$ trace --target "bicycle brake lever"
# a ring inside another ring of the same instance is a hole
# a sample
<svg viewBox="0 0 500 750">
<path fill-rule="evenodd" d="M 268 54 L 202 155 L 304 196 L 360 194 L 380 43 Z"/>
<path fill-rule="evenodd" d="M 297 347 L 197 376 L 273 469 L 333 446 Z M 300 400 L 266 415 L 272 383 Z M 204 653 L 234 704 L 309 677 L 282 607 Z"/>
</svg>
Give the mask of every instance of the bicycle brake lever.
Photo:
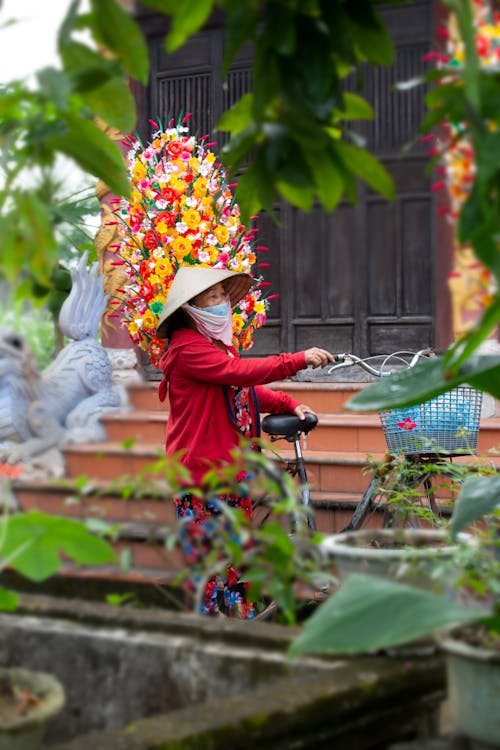
<svg viewBox="0 0 500 750">
<path fill-rule="evenodd" d="M 334 356 L 334 360 L 336 364 L 332 365 L 327 371 L 327 374 L 331 374 L 335 369 L 339 369 L 343 367 L 351 366 L 353 363 L 348 354 L 336 354 L 332 356 Z"/>
</svg>

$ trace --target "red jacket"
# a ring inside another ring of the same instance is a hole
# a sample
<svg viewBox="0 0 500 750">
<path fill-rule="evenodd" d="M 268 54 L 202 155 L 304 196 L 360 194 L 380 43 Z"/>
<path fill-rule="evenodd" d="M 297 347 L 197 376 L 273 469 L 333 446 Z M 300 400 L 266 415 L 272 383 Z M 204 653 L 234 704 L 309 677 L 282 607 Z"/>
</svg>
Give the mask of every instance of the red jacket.
<svg viewBox="0 0 500 750">
<path fill-rule="evenodd" d="M 159 388 L 159 399 L 164 402 L 168 388 L 170 407 L 166 436 L 166 452 L 169 457 L 182 450 L 181 462 L 190 470 L 193 481 L 197 483 L 212 463 L 218 465 L 231 460 L 230 452 L 238 445 L 241 435 L 231 418 L 225 399 L 223 386 L 256 387 L 259 411 L 277 413 L 290 413 L 300 403 L 281 391 L 274 391 L 262 385 L 294 374 L 306 367 L 305 353 L 283 354 L 263 358 L 241 359 L 234 348 L 229 348 L 233 358 L 210 342 L 198 332 L 190 329 L 178 329 L 173 335 L 167 350 L 160 361 L 164 376 Z M 253 424 L 258 425 L 258 414 L 252 414 Z"/>
</svg>

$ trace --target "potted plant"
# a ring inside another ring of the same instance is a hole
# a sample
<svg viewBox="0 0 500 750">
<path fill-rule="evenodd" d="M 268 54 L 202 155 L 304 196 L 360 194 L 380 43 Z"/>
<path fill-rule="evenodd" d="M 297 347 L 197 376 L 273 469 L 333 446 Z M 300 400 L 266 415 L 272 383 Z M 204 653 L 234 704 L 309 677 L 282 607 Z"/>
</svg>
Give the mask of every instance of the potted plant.
<svg viewBox="0 0 500 750">
<path fill-rule="evenodd" d="M 492 477 L 469 477 L 465 482 L 456 504 L 448 530 L 449 539 L 452 544 L 464 530 L 473 524 L 475 544 L 456 547 L 451 559 L 458 595 L 455 601 L 431 591 L 378 576 L 354 574 L 348 577 L 340 590 L 318 609 L 306 623 L 302 633 L 292 646 L 291 654 L 307 652 L 357 653 L 385 649 L 432 634 L 438 634 L 439 643 L 447 655 L 451 707 L 458 729 L 471 738 L 477 748 L 500 748 L 500 729 L 498 707 L 500 679 L 500 538 L 498 533 L 500 512 L 500 475 Z"/>
<path fill-rule="evenodd" d="M 434 456 L 434 460 L 421 464 L 412 456 L 394 455 L 379 463 L 371 463 L 375 477 L 385 475 L 377 491 L 379 499 L 375 506 L 381 506 L 383 511 L 383 528 L 367 526 L 359 529 L 347 529 L 340 533 L 326 536 L 321 543 L 322 552 L 335 563 L 338 576 L 341 582 L 354 572 L 381 575 L 434 589 L 452 591 L 454 559 L 458 552 L 458 545 L 475 543 L 470 534 L 461 533 L 452 542 L 444 526 L 453 506 L 453 500 L 467 476 L 480 476 L 495 473 L 495 469 L 486 463 L 458 464 L 447 461 L 445 457 Z M 422 487 L 422 480 L 432 476 L 432 489 Z M 447 492 L 438 504 L 434 496 L 441 491 Z M 426 494 L 432 492 L 432 503 Z"/>
</svg>

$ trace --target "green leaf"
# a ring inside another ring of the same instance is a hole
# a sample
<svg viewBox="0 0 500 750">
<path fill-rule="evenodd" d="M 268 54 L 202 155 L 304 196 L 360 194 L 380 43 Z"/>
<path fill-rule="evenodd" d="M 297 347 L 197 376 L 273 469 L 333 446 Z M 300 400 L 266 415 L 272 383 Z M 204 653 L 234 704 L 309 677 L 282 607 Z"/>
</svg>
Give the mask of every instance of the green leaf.
<svg viewBox="0 0 500 750">
<path fill-rule="evenodd" d="M 344 189 L 344 184 L 342 176 L 336 163 L 331 158 L 326 151 L 321 158 L 317 158 L 313 151 L 306 151 L 305 155 L 314 178 L 319 199 L 326 211 L 332 211 L 341 199 Z"/>
<path fill-rule="evenodd" d="M 432 633 L 436 630 L 480 618 L 484 613 L 472 610 L 426 590 L 376 577 L 353 574 L 348 578 L 339 591 L 322 604 L 306 623 L 302 633 L 289 649 L 292 656 L 310 652 L 351 653 L 367 652 L 404 643 Z"/>
<path fill-rule="evenodd" d="M 103 120 L 106 124 L 124 132 L 130 132 L 136 125 L 136 111 L 134 98 L 125 80 L 119 77 L 114 77 L 103 85 L 81 94 L 82 98 L 96 116 Z"/>
<path fill-rule="evenodd" d="M 115 555 L 111 547 L 105 541 L 90 533 L 82 523 L 70 519 L 43 514 L 38 511 L 31 511 L 24 514 L 17 514 L 1 521 L 4 526 L 0 554 L 11 566 L 23 575 L 35 581 L 41 581 L 57 572 L 61 565 L 61 552 L 81 564 L 102 564 L 115 560 Z"/>
<path fill-rule="evenodd" d="M 344 95 L 344 108 L 339 108 L 335 110 L 332 122 L 335 123 L 343 120 L 366 119 L 374 119 L 374 111 L 370 104 L 362 97 L 347 91 Z"/>
<path fill-rule="evenodd" d="M 463 484 L 455 504 L 450 526 L 451 532 L 454 537 L 467 526 L 477 520 L 493 512 L 500 507 L 500 476 L 490 476 L 486 477 L 468 477 Z"/>
<path fill-rule="evenodd" d="M 276 180 L 276 186 L 278 190 L 285 199 L 288 202 L 304 211 L 309 211 L 313 208 L 314 196 L 313 190 L 309 187 L 304 187 L 288 182 L 281 180 Z"/>
<path fill-rule="evenodd" d="M 390 200 L 394 199 L 395 192 L 394 181 L 380 161 L 366 150 L 349 144 L 344 141 L 334 141 L 336 149 L 339 155 L 343 160 L 346 167 L 363 180 L 374 190 Z"/>
<path fill-rule="evenodd" d="M 488 377 L 493 381 L 500 384 L 500 357 L 488 355 L 475 355 L 468 360 L 454 377 L 446 378 L 443 363 L 443 357 L 434 357 L 421 362 L 411 369 L 404 370 L 378 380 L 368 386 L 347 402 L 346 407 L 351 410 L 372 411 L 394 408 L 421 403 L 449 390 L 465 382 L 477 387 L 484 383 L 484 378 Z"/>
<path fill-rule="evenodd" d="M 52 67 L 47 67 L 38 71 L 36 75 L 40 91 L 47 100 L 52 102 L 57 109 L 65 109 L 68 103 L 68 99 L 71 92 L 71 87 L 67 74 Z"/>
<path fill-rule="evenodd" d="M 48 139 L 48 143 L 52 148 L 57 149 L 73 159 L 86 171 L 103 180 L 110 190 L 118 195 L 128 196 L 130 192 L 130 185 L 124 159 L 117 145 L 108 138 L 92 121 L 74 114 L 67 113 L 64 118 L 67 128 L 65 133 Z"/>
<path fill-rule="evenodd" d="M 116 61 L 107 59 L 87 46 L 77 42 L 72 42 L 61 47 L 60 54 L 64 64 L 66 72 L 73 80 L 75 90 L 80 93 L 84 92 L 102 85 L 107 82 L 110 78 L 121 73 L 120 67 Z"/>
<path fill-rule="evenodd" d="M 210 15 L 214 4 L 214 0 L 183 0 L 177 4 L 176 8 L 173 12 L 172 26 L 166 40 L 166 46 L 167 52 L 172 53 L 184 44 L 190 36 L 191 36 L 202 27 Z"/>
<path fill-rule="evenodd" d="M 149 72 L 149 57 L 146 43 L 139 27 L 129 14 L 114 0 L 91 0 L 93 12 L 91 23 L 96 34 L 110 51 L 116 54 L 126 71 L 143 84 L 147 83 Z"/>
<path fill-rule="evenodd" d="M 15 611 L 17 607 L 19 597 L 17 595 L 2 587 L 0 587 L 0 610 L 5 611 Z"/>
<path fill-rule="evenodd" d="M 248 223 L 250 216 L 255 215 L 263 208 L 272 213 L 275 194 L 274 184 L 271 175 L 267 172 L 267 168 L 265 162 L 259 154 L 253 162 L 240 177 L 238 183 L 236 190 L 236 198 L 240 208 L 243 223 Z"/>
<path fill-rule="evenodd" d="M 254 38 L 255 29 L 259 19 L 258 10 L 247 2 L 237 3 L 231 2 L 225 9 L 228 16 L 227 22 L 225 26 L 225 38 L 226 42 L 224 52 L 224 57 L 222 71 L 222 75 L 226 77 L 231 63 L 241 46 L 250 39 Z"/>
<path fill-rule="evenodd" d="M 370 0 L 348 0 L 345 4 L 346 11 L 349 15 L 347 19 L 347 26 L 353 41 L 365 59 L 371 62 L 390 65 L 394 62 L 394 46 L 389 31 L 378 15 Z"/>
<path fill-rule="evenodd" d="M 253 94 L 247 93 L 240 98 L 233 107 L 222 114 L 217 125 L 217 130 L 222 131 L 228 131 L 233 134 L 241 131 L 248 127 L 252 122 Z"/>
</svg>

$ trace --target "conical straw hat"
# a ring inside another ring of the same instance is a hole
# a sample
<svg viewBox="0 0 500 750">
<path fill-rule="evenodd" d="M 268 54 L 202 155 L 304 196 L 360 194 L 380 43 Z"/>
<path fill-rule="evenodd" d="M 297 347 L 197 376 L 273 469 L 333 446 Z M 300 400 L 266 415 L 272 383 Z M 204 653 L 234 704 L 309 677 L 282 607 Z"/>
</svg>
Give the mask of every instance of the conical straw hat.
<svg viewBox="0 0 500 750">
<path fill-rule="evenodd" d="M 158 338 L 166 338 L 166 325 L 170 316 L 184 304 L 194 297 L 221 281 L 230 297 L 232 308 L 249 292 L 253 280 L 249 274 L 235 272 L 228 270 L 197 266 L 181 266 L 176 273 L 160 316 L 156 334 Z"/>
</svg>

